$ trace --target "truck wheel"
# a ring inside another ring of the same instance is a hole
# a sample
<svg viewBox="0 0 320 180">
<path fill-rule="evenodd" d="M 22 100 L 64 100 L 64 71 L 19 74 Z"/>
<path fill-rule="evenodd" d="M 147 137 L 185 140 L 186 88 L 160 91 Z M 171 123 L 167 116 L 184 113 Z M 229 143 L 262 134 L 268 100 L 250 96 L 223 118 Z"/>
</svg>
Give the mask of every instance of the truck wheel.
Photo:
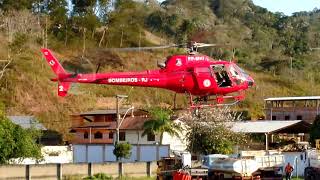
<svg viewBox="0 0 320 180">
<path fill-rule="evenodd" d="M 219 175 L 214 174 L 216 175 L 213 176 L 213 180 L 219 180 Z"/>
<path fill-rule="evenodd" d="M 313 173 L 313 169 L 309 167 L 307 167 L 306 169 L 305 167 L 304 175 L 305 175 L 304 179 L 307 180 L 311 180 L 316 179 L 312 176 L 314 176 Z"/>
<path fill-rule="evenodd" d="M 214 174 L 212 172 L 208 172 L 208 180 L 214 180 Z"/>
<path fill-rule="evenodd" d="M 252 179 L 257 180 L 261 180 L 260 176 L 256 176 Z"/>
</svg>

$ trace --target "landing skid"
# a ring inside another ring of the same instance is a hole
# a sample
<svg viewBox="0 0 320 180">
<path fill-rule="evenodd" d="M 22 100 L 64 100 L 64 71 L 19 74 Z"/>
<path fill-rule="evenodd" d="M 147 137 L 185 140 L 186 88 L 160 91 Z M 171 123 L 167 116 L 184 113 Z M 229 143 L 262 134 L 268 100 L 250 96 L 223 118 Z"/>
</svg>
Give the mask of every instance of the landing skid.
<svg viewBox="0 0 320 180">
<path fill-rule="evenodd" d="M 241 91 L 238 95 L 232 96 L 207 96 L 193 97 L 190 93 L 189 95 L 190 105 L 190 109 L 195 109 L 208 108 L 226 106 L 230 106 L 234 105 L 243 100 L 244 100 L 244 95 Z"/>
</svg>

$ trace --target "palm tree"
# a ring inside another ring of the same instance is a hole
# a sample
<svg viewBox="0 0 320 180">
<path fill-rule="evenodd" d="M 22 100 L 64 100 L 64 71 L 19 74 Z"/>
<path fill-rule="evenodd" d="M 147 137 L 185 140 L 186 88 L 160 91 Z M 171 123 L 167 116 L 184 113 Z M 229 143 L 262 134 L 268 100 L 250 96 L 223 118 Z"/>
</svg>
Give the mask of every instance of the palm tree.
<svg viewBox="0 0 320 180">
<path fill-rule="evenodd" d="M 162 142 L 163 134 L 166 132 L 172 136 L 180 137 L 179 136 L 179 131 L 180 133 L 182 129 L 180 125 L 175 123 L 170 119 L 172 112 L 170 109 L 166 109 L 158 107 L 155 108 L 151 109 L 150 114 L 151 112 L 152 120 L 146 121 L 144 124 L 144 131 L 142 134 L 142 136 L 144 136 L 148 134 L 160 134 L 160 144 L 162 144 Z"/>
</svg>

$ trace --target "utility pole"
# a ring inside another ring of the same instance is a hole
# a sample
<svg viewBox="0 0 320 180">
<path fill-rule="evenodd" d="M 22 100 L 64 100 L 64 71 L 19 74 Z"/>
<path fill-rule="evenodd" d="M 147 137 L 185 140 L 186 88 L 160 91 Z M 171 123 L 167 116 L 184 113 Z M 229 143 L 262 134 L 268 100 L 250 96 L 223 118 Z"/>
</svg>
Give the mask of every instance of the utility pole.
<svg viewBox="0 0 320 180">
<path fill-rule="evenodd" d="M 121 121 L 120 116 L 120 111 L 119 113 L 120 109 L 119 106 L 122 100 L 128 97 L 127 95 L 116 95 L 116 116 L 117 114 L 116 121 L 117 119 L 116 126 L 116 143 L 120 142 L 119 141 L 119 133 L 120 119 Z"/>
</svg>

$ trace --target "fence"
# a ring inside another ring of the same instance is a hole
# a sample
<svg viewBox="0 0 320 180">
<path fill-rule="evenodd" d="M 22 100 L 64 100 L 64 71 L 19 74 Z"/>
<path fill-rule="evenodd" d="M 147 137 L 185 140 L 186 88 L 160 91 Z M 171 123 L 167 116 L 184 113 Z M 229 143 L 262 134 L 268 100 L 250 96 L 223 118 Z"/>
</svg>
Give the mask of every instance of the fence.
<svg viewBox="0 0 320 180">
<path fill-rule="evenodd" d="M 115 162 L 116 158 L 113 153 L 114 145 L 110 144 L 103 144 L 105 145 L 97 144 L 77 144 L 73 146 L 73 163 L 96 163 L 111 162 Z M 123 159 L 124 162 L 149 162 L 158 160 L 162 157 L 169 157 L 170 147 L 169 145 L 154 145 L 132 145 L 131 156 L 127 159 Z"/>
<path fill-rule="evenodd" d="M 60 180 L 67 176 L 78 176 L 83 177 L 92 175 L 98 173 L 104 173 L 113 176 L 113 177 L 122 176 L 138 177 L 145 176 L 154 176 L 156 173 L 156 169 L 157 167 L 155 162 L 140 162 L 132 163 L 112 162 L 114 163 L 95 164 L 91 163 L 69 164 L 50 164 L 28 165 L 10 165 L 0 166 L 0 180 L 9 179 L 24 179 L 28 180 L 35 179 L 51 180 L 56 179 Z"/>
</svg>

